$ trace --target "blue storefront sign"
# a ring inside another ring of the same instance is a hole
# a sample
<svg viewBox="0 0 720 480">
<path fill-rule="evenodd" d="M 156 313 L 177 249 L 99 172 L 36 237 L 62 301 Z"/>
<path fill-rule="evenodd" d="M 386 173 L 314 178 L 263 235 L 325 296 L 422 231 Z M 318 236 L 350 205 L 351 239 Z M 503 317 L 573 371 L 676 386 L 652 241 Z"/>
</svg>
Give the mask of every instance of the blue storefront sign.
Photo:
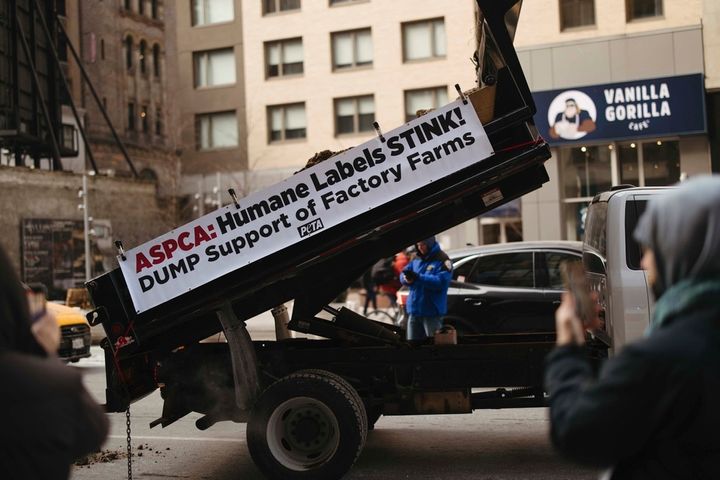
<svg viewBox="0 0 720 480">
<path fill-rule="evenodd" d="M 651 137 L 697 134 L 706 132 L 705 98 L 702 73 L 681 76 L 658 78 L 618 83 L 595 85 L 570 89 L 534 92 L 533 96 L 537 106 L 536 124 L 541 134 L 553 145 L 584 143 L 595 141 L 610 141 Z"/>
</svg>

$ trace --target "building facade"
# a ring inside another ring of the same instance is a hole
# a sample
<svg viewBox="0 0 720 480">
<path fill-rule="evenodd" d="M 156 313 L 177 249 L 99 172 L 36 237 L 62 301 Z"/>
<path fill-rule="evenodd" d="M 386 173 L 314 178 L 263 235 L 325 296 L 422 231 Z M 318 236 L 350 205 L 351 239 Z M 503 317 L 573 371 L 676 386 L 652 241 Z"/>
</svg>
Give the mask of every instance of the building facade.
<svg viewBox="0 0 720 480">
<path fill-rule="evenodd" d="M 132 164 L 141 178 L 156 181 L 161 195 L 174 196 L 178 185 L 179 169 L 175 123 L 177 119 L 173 110 L 176 106 L 173 84 L 177 54 L 174 50 L 175 35 L 166 35 L 166 21 L 174 25 L 174 3 L 157 0 L 115 0 L 103 2 L 77 2 L 83 64 L 95 88 L 98 97 L 118 135 L 127 149 Z M 85 109 L 86 128 L 96 162 L 102 173 L 127 177 L 133 172 L 116 141 L 91 90 L 83 82 L 82 91 L 82 104 Z"/>
<path fill-rule="evenodd" d="M 388 2 L 361 0 L 192 0 L 184 10 L 178 10 L 179 73 L 182 83 L 183 189 L 196 216 L 219 202 L 218 194 L 231 185 L 241 195 L 284 179 L 303 166 L 317 152 L 343 150 L 359 144 L 376 135 L 372 125 L 376 120 L 382 129 L 392 129 L 415 117 L 415 111 L 439 106 L 456 97 L 455 82 L 465 89 L 475 87 L 475 68 L 471 61 L 475 47 L 475 1 L 439 2 L 428 0 L 403 0 Z"/>
<path fill-rule="evenodd" d="M 552 145 L 553 157 L 547 164 L 551 181 L 541 189 L 522 198 L 523 231 L 525 239 L 582 239 L 587 204 L 595 194 L 621 184 L 643 186 L 670 185 L 686 177 L 713 171 L 713 157 L 717 163 L 717 92 L 719 87 L 718 10 L 714 3 L 701 0 L 546 0 L 525 3 L 514 42 L 538 108 L 536 123 L 541 133 Z"/>
</svg>

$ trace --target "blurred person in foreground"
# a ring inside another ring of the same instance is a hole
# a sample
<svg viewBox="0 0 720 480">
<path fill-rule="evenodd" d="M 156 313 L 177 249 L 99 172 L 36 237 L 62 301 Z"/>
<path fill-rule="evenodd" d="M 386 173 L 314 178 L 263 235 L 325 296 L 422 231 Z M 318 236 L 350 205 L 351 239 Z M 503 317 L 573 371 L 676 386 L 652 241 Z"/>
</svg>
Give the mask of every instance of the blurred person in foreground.
<svg viewBox="0 0 720 480">
<path fill-rule="evenodd" d="M 720 479 L 720 410 L 718 402 L 720 398 L 720 176 L 705 176 L 685 182 L 679 187 L 651 200 L 634 234 L 644 249 L 642 264 L 657 303 L 645 338 L 627 346 L 616 356 L 608 360 L 596 378 L 583 355 L 584 331 L 575 313 L 574 299 L 566 293 L 556 314 L 557 348 L 548 356 L 545 375 L 546 387 L 550 395 L 551 438 L 556 447 L 568 457 L 585 464 L 608 469 L 601 479 Z"/>
<path fill-rule="evenodd" d="M 0 247 L 0 382 L 3 392 L 0 396 L 0 475 L 4 480 L 49 479 L 68 479 L 72 462 L 83 455 L 99 449 L 107 435 L 109 426 L 106 415 L 85 389 L 79 371 L 60 362 L 56 355 L 59 342 L 59 328 L 52 314 L 44 313 L 31 320 L 27 296 L 5 252 Z"/>
<path fill-rule="evenodd" d="M 408 315 L 407 340 L 423 340 L 428 337 L 433 337 L 436 331 L 440 330 L 443 325 L 442 316 L 447 313 L 447 295 L 452 273 L 452 262 L 433 236 L 416 243 L 417 256 L 405 266 L 400 277 L 401 283 L 409 287 L 409 293 L 406 306 Z"/>
</svg>

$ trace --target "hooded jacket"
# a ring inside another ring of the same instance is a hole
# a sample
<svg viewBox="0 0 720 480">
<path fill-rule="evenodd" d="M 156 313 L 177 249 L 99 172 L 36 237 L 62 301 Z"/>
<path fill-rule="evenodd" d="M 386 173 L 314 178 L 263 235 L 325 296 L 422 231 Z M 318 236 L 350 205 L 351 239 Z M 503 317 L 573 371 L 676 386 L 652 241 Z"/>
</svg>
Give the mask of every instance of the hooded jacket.
<svg viewBox="0 0 720 480">
<path fill-rule="evenodd" d="M 652 200 L 635 233 L 636 239 L 654 251 L 659 277 L 654 289 L 659 296 L 648 337 L 627 346 L 615 357 L 607 361 L 596 379 L 579 346 L 566 346 L 558 348 L 548 356 L 545 381 L 550 397 L 551 436 L 554 444 L 567 456 L 583 463 L 600 467 L 611 467 L 611 479 L 720 479 L 720 438 L 717 434 L 720 418 L 717 400 L 720 394 L 720 274 L 720 177 L 707 177 L 689 181 L 677 189 Z"/>
<path fill-rule="evenodd" d="M 448 257 L 441 249 L 439 244 L 433 241 L 428 252 L 425 256 L 419 254 L 405 268 L 400 278 L 402 284 L 409 287 L 409 294 L 406 307 L 407 314 L 422 317 L 435 317 L 445 315 L 447 311 L 447 293 L 452 273 L 452 264 Z M 418 276 L 412 283 L 408 283 L 405 273 L 410 270 Z"/>
<path fill-rule="evenodd" d="M 0 383 L 3 389 L 0 401 L 0 475 L 7 480 L 42 479 L 46 480 L 67 479 L 70 473 L 70 465 L 77 458 L 99 448 L 108 433 L 109 423 L 103 411 L 84 388 L 79 370 L 64 365 L 56 358 L 48 357 L 36 341 L 31 331 L 26 297 L 18 278 L 4 251 L 0 247 Z"/>
</svg>

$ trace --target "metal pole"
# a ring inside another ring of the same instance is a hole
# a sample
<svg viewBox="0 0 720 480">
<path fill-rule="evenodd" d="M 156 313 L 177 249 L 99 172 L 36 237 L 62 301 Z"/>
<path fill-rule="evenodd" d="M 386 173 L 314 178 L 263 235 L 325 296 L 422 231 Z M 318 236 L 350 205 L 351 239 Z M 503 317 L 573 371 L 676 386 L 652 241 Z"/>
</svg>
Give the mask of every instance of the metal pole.
<svg viewBox="0 0 720 480">
<path fill-rule="evenodd" d="M 103 105 L 88 75 L 78 54 L 68 36 L 64 28 L 60 22 L 58 22 L 58 28 L 65 37 L 69 48 L 93 97 L 109 128 L 116 142 L 124 155 L 126 162 L 129 166 L 135 178 L 139 177 L 137 170 L 136 170 L 124 145 L 118 135 Z"/>
<path fill-rule="evenodd" d="M 216 185 L 217 205 L 217 209 L 220 209 L 222 206 L 221 179 L 221 175 L 220 172 L 216 172 Z"/>
<path fill-rule="evenodd" d="M 200 217 L 204 216 L 204 205 L 205 201 L 203 185 L 204 177 L 202 177 L 202 179 L 198 181 L 198 213 L 199 213 L 198 217 Z"/>
<path fill-rule="evenodd" d="M 84 238 L 85 260 L 85 276 L 86 282 L 89 282 L 91 278 L 91 269 L 90 246 L 90 237 L 88 205 L 87 175 L 84 171 L 82 178 L 83 199 L 84 227 Z"/>
<path fill-rule="evenodd" d="M 97 175 L 99 173 L 95 161 L 93 154 L 78 112 L 75 105 L 69 85 L 68 85 L 66 77 L 61 67 L 58 53 L 51 35 L 44 15 L 41 10 L 38 0 L 35 0 L 36 9 L 40 17 L 41 24 L 49 44 L 51 51 L 58 66 L 58 70 L 60 74 L 60 78 L 65 89 L 67 91 L 70 102 L 70 106 L 85 146 L 86 153 L 94 171 Z M 83 171 L 87 167 L 83 164 Z M 67 43 L 70 40 L 66 36 Z"/>
</svg>

